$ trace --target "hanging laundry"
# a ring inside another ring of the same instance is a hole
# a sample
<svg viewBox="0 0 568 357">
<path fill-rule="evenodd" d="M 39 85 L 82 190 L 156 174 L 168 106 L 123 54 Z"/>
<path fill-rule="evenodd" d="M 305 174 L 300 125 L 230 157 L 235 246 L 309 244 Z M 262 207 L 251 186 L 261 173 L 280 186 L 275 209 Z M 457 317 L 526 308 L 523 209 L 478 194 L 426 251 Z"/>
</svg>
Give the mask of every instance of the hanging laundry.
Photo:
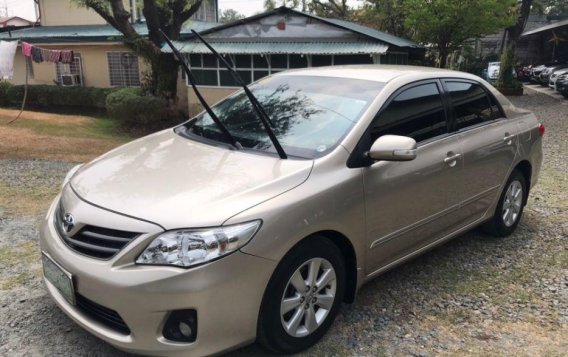
<svg viewBox="0 0 568 357">
<path fill-rule="evenodd" d="M 51 55 L 51 50 L 46 49 L 44 48 L 40 48 L 42 55 L 43 61 L 49 61 L 50 53 Z"/>
<path fill-rule="evenodd" d="M 16 52 L 18 41 L 0 41 L 0 79 L 12 79 L 14 70 L 14 59 Z"/>
<path fill-rule="evenodd" d="M 59 50 L 50 50 L 49 52 L 49 56 L 47 59 L 48 63 L 49 62 L 57 63 L 60 62 L 61 56 L 61 51 Z"/>
<path fill-rule="evenodd" d="M 70 64 L 72 63 L 74 58 L 74 54 L 73 51 L 61 51 L 60 61 L 65 64 Z"/>
<path fill-rule="evenodd" d="M 41 48 L 40 48 L 33 46 L 32 49 L 32 60 L 37 63 L 41 63 L 45 60 L 43 60 L 42 52 Z"/>
<path fill-rule="evenodd" d="M 26 57 L 31 57 L 32 55 L 32 45 L 26 42 L 22 42 L 21 46 L 22 52 L 22 54 Z"/>
</svg>

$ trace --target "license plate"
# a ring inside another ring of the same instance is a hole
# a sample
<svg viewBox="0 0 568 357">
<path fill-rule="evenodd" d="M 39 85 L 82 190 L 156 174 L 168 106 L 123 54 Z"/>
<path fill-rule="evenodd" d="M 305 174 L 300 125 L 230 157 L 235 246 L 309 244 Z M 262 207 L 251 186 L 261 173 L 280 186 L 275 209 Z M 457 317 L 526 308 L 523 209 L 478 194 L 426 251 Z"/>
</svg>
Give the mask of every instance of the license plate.
<svg viewBox="0 0 568 357">
<path fill-rule="evenodd" d="M 71 274 L 67 272 L 55 262 L 46 254 L 42 252 L 42 259 L 44 275 L 49 282 L 56 287 L 61 294 L 70 304 L 75 305 L 75 296 L 73 282 Z"/>
</svg>

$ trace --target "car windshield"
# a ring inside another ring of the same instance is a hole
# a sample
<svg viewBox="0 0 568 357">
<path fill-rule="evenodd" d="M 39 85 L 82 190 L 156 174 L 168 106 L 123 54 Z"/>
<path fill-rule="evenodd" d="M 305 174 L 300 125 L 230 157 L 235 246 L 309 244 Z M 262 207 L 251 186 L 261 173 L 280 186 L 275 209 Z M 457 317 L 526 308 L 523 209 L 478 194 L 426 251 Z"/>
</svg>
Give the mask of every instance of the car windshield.
<svg viewBox="0 0 568 357">
<path fill-rule="evenodd" d="M 259 101 L 273 124 L 273 131 L 288 155 L 311 159 L 323 156 L 335 148 L 358 120 L 373 100 L 384 87 L 384 83 L 374 81 L 340 78 L 292 75 L 279 75 L 266 78 L 249 87 Z M 216 105 L 212 109 L 231 134 L 244 148 L 271 153 L 277 153 L 244 91 L 240 90 Z M 204 112 L 175 130 L 180 134 L 194 139 L 229 143 L 227 139 L 209 115 Z"/>
</svg>

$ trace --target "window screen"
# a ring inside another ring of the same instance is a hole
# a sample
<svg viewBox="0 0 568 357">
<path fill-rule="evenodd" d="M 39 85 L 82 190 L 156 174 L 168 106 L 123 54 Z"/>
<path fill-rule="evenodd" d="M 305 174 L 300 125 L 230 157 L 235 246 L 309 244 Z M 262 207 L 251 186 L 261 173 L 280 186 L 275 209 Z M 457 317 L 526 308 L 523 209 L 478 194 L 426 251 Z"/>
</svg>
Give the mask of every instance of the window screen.
<svg viewBox="0 0 568 357">
<path fill-rule="evenodd" d="M 454 109 L 456 124 L 458 130 L 492 120 L 498 114 L 498 110 L 494 116 L 489 99 L 486 92 L 480 85 L 468 82 L 450 81 L 446 81 L 446 86 L 449 92 Z"/>
<path fill-rule="evenodd" d="M 65 64 L 60 62 L 56 64 L 56 77 L 59 84 L 63 83 L 63 76 L 74 75 L 78 80 L 77 85 L 83 85 L 82 62 L 82 58 L 80 53 L 74 52 L 73 62 L 69 64 Z"/>
<path fill-rule="evenodd" d="M 414 138 L 418 142 L 426 140 L 448 132 L 446 122 L 444 108 L 437 85 L 433 83 L 416 86 L 408 89 L 397 95 L 384 111 L 374 120 L 371 134 L 373 141 L 383 135 L 400 135 Z"/>
<path fill-rule="evenodd" d="M 114 87 L 116 86 L 125 87 L 136 87 L 140 86 L 140 78 L 138 58 L 136 55 L 126 52 L 108 52 L 107 55 L 109 75 L 110 77 L 110 85 Z"/>
</svg>

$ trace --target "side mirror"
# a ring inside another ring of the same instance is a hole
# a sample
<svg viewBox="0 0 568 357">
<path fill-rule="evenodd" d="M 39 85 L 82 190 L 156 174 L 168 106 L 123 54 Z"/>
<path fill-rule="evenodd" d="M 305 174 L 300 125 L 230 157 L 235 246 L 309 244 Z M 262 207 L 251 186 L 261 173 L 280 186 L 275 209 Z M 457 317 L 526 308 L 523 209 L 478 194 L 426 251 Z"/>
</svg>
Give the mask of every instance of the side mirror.
<svg viewBox="0 0 568 357">
<path fill-rule="evenodd" d="M 409 137 L 393 135 L 385 135 L 378 138 L 373 144 L 368 154 L 369 157 L 374 160 L 397 161 L 410 161 L 415 159 L 417 154 L 416 153 L 417 144 L 415 140 Z"/>
</svg>

